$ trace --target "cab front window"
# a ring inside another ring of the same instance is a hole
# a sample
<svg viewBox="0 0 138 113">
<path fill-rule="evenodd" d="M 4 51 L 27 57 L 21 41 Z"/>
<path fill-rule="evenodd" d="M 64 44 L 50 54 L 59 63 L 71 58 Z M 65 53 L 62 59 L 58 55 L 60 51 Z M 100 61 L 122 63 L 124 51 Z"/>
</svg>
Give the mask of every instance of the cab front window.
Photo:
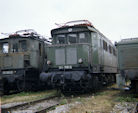
<svg viewBox="0 0 138 113">
<path fill-rule="evenodd" d="M 67 35 L 68 43 L 68 44 L 77 43 L 77 34 L 69 34 Z"/>
<path fill-rule="evenodd" d="M 55 43 L 56 44 L 69 44 L 82 43 L 86 43 L 90 42 L 88 41 L 90 37 L 90 33 L 88 32 L 77 32 L 75 33 L 71 33 L 63 34 L 59 34 L 54 36 L 55 40 L 54 39 Z"/>
<path fill-rule="evenodd" d="M 79 43 L 88 43 L 88 39 L 90 36 L 88 32 L 84 33 L 79 33 Z"/>
<path fill-rule="evenodd" d="M 56 35 L 56 44 L 65 44 L 66 43 L 66 39 L 65 35 Z"/>
<path fill-rule="evenodd" d="M 13 52 L 18 52 L 18 45 L 19 44 L 15 43 L 13 45 Z"/>
</svg>

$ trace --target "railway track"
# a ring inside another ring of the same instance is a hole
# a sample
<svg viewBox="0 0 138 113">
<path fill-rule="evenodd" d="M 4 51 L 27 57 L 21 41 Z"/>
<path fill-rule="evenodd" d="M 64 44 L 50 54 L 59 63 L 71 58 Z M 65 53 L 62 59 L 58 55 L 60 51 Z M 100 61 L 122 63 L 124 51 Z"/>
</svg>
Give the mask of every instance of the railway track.
<svg viewBox="0 0 138 113">
<path fill-rule="evenodd" d="M 58 96 L 53 96 L 45 98 L 44 98 L 37 100 L 31 101 L 29 102 L 19 103 L 15 105 L 8 106 L 4 105 L 2 105 L 2 113 L 45 113 L 47 110 L 55 108 L 58 104 L 59 106 L 59 100 Z"/>
<path fill-rule="evenodd" d="M 135 105 L 135 106 L 132 113 L 138 113 L 138 101 Z"/>
</svg>

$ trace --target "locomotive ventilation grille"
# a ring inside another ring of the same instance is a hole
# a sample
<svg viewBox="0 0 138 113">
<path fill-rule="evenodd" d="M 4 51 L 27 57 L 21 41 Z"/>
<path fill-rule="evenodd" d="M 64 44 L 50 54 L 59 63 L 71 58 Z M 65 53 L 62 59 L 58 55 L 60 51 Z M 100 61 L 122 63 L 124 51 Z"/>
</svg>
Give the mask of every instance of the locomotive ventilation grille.
<svg viewBox="0 0 138 113">
<path fill-rule="evenodd" d="M 66 65 L 71 64 L 77 64 L 77 52 L 76 48 L 59 48 L 55 50 L 55 53 L 56 65 L 65 65 L 68 64 Z"/>
</svg>

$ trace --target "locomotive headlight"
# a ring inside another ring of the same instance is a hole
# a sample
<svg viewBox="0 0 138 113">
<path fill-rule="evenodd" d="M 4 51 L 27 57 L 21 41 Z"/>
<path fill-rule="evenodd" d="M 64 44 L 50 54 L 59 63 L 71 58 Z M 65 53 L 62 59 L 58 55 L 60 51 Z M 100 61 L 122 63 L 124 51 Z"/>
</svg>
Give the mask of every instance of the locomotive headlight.
<svg viewBox="0 0 138 113">
<path fill-rule="evenodd" d="M 47 62 L 48 65 L 51 65 L 51 61 L 49 59 Z"/>
<path fill-rule="evenodd" d="M 83 62 L 82 58 L 81 57 L 78 61 L 79 64 L 82 64 Z"/>
</svg>

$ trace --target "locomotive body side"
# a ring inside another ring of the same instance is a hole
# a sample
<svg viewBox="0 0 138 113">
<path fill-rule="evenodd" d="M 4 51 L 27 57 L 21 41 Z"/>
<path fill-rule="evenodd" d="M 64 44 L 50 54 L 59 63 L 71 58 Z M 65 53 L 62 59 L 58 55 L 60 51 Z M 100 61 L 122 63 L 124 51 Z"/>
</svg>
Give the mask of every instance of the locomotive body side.
<svg viewBox="0 0 138 113">
<path fill-rule="evenodd" d="M 137 53 L 138 47 L 138 38 L 134 38 L 130 39 L 125 39 L 121 41 L 118 44 L 117 42 L 118 56 L 118 66 L 120 70 L 121 76 L 125 78 L 126 79 L 132 80 L 131 81 L 131 85 L 132 89 L 138 89 L 138 51 Z"/>
<path fill-rule="evenodd" d="M 116 53 L 116 49 L 112 43 L 102 34 L 98 31 L 96 29 L 96 32 L 91 32 L 91 37 L 92 43 L 91 41 L 92 49 L 92 60 L 91 64 L 93 68 L 93 73 L 117 73 L 117 62 Z"/>
</svg>

